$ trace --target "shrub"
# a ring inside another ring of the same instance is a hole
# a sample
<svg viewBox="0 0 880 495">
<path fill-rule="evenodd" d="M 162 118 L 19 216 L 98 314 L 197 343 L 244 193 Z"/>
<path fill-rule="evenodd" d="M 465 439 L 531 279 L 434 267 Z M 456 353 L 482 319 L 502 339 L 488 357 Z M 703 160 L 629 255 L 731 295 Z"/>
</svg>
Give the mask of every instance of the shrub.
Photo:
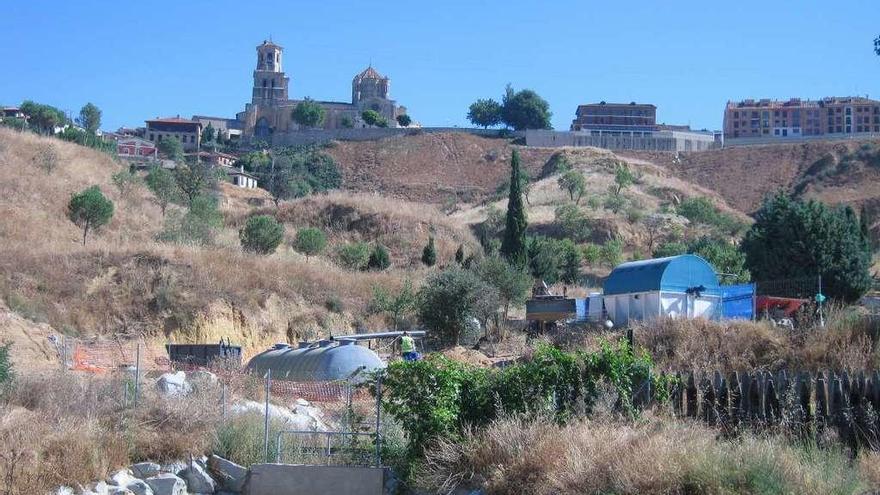
<svg viewBox="0 0 880 495">
<path fill-rule="evenodd" d="M 683 200 L 677 207 L 677 213 L 691 221 L 717 227 L 721 231 L 728 234 L 735 235 L 740 233 L 746 228 L 745 224 L 731 216 L 723 213 L 706 197 L 696 197 Z"/>
<path fill-rule="evenodd" d="M 298 231 L 294 243 L 294 249 L 308 257 L 319 254 L 323 251 L 327 243 L 327 239 L 325 233 L 321 230 L 317 228 L 303 228 Z"/>
<path fill-rule="evenodd" d="M 428 242 L 424 248 L 422 253 L 421 260 L 423 264 L 430 267 L 436 264 L 437 258 L 436 250 L 433 236 L 430 236 Z"/>
<path fill-rule="evenodd" d="M 626 197 L 622 195 L 610 194 L 605 199 L 603 204 L 604 208 L 613 212 L 616 214 L 623 210 L 628 206 L 629 202 Z"/>
<path fill-rule="evenodd" d="M 419 293 L 419 317 L 424 326 L 443 343 L 457 345 L 461 336 L 471 325 L 471 319 L 474 318 L 484 323 L 499 308 L 498 292 L 471 271 L 455 267 L 430 275 Z"/>
<path fill-rule="evenodd" d="M 191 203 L 185 212 L 173 211 L 166 216 L 162 232 L 158 235 L 159 241 L 172 242 L 180 244 L 207 245 L 211 244 L 217 231 L 222 227 L 223 221 L 222 214 L 218 211 L 216 201 L 212 196 L 198 196 Z"/>
<path fill-rule="evenodd" d="M 328 311 L 339 314 L 344 311 L 344 304 L 341 299 L 337 296 L 332 296 L 325 301 L 325 307 Z"/>
<path fill-rule="evenodd" d="M 587 264 L 594 265 L 600 261 L 602 253 L 602 248 L 596 244 L 590 243 L 586 243 L 582 248 L 582 257 Z"/>
<path fill-rule="evenodd" d="M 153 194 L 156 202 L 160 208 L 163 216 L 165 215 L 166 209 L 169 204 L 180 201 L 182 197 L 181 191 L 178 188 L 173 173 L 161 167 L 156 166 L 151 168 L 146 177 L 145 181 L 148 188 Z"/>
<path fill-rule="evenodd" d="M 35 155 L 33 159 L 35 165 L 44 170 L 49 175 L 57 166 L 59 158 L 55 146 L 50 143 L 41 143 L 38 147 Z"/>
<path fill-rule="evenodd" d="M 304 127 L 311 128 L 319 126 L 323 123 L 325 116 L 325 111 L 323 107 L 309 98 L 305 98 L 304 100 L 297 104 L 291 114 L 291 118 L 298 124 Z"/>
<path fill-rule="evenodd" d="M 139 176 L 128 169 L 124 169 L 112 175 L 111 180 L 119 191 L 121 196 L 125 197 L 135 188 L 139 186 L 142 182 Z"/>
<path fill-rule="evenodd" d="M 570 200 L 578 204 L 586 188 L 586 179 L 582 172 L 578 170 L 570 169 L 561 175 L 557 181 L 560 188 L 568 192 L 570 196 Z"/>
<path fill-rule="evenodd" d="M 475 269 L 482 279 L 497 290 L 503 307 L 503 318 L 506 319 L 511 304 L 524 304 L 532 284 L 532 277 L 526 270 L 512 265 L 499 256 L 489 256 L 479 263 Z"/>
<path fill-rule="evenodd" d="M 348 243 L 338 248 L 337 255 L 339 263 L 344 267 L 351 270 L 362 270 L 366 268 L 369 261 L 371 250 L 368 244 L 363 242 Z"/>
<path fill-rule="evenodd" d="M 410 280 L 406 280 L 400 290 L 396 292 L 389 291 L 386 287 L 378 285 L 373 287 L 373 296 L 368 306 L 370 312 L 380 314 L 385 314 L 396 331 L 411 316 L 418 310 L 418 296 L 414 289 Z"/>
<path fill-rule="evenodd" d="M 368 266 L 369 268 L 375 270 L 385 270 L 390 267 L 390 259 L 388 251 L 385 247 L 377 243 L 369 257 Z"/>
<path fill-rule="evenodd" d="M 411 118 L 406 114 L 401 114 L 396 117 L 396 120 L 401 127 L 408 127 L 412 122 Z"/>
<path fill-rule="evenodd" d="M 581 253 L 570 239 L 565 239 L 559 243 L 559 256 L 561 261 L 560 265 L 561 269 L 561 277 L 562 281 L 571 284 L 577 283 L 580 278 L 580 271 Z"/>
<path fill-rule="evenodd" d="M 527 244 L 528 264 L 531 274 L 535 279 L 542 280 L 549 284 L 552 284 L 559 280 L 559 269 L 560 261 L 558 257 L 559 251 L 556 249 L 557 245 L 555 240 L 539 236 L 529 238 Z"/>
<path fill-rule="evenodd" d="M 240 230 L 239 236 L 242 247 L 245 251 L 263 255 L 273 253 L 281 243 L 284 237 L 284 226 L 274 218 L 267 215 L 252 216 L 248 219 L 244 228 Z"/>
<path fill-rule="evenodd" d="M 112 202 L 103 195 L 99 187 L 95 185 L 88 188 L 72 196 L 68 204 L 68 216 L 71 221 L 78 226 L 83 229 L 83 245 L 85 245 L 87 235 L 90 230 L 96 230 L 109 222 L 113 215 L 114 208 Z"/>
<path fill-rule="evenodd" d="M 622 262 L 623 242 L 619 239 L 613 239 L 605 242 L 601 249 L 601 259 L 604 264 L 609 267 L 612 268 L 616 266 Z"/>
<path fill-rule="evenodd" d="M 575 204 L 567 203 L 557 207 L 555 210 L 555 221 L 561 229 L 564 235 L 576 242 L 581 242 L 587 240 L 591 233 L 590 221 L 584 213 Z"/>
</svg>

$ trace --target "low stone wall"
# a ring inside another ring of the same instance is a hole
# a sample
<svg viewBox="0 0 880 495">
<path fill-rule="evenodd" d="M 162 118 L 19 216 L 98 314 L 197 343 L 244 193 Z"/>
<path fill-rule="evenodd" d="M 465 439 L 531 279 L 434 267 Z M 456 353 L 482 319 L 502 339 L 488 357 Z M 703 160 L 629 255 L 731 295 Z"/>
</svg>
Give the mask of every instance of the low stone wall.
<svg viewBox="0 0 880 495">
<path fill-rule="evenodd" d="M 277 134 L 272 136 L 272 146 L 295 146 L 326 142 L 335 140 L 344 141 L 367 141 L 399 136 L 416 135 L 428 133 L 447 133 L 454 132 L 465 133 L 487 137 L 524 137 L 525 133 L 520 131 L 489 129 L 446 127 L 399 128 L 368 128 L 300 130 L 295 132 Z"/>
<path fill-rule="evenodd" d="M 350 495 L 382 495 L 384 491 L 384 469 L 368 467 L 323 466 L 273 464 L 252 464 L 242 493 L 246 495 L 275 495 L 279 494 L 302 495 L 343 494 Z"/>
<path fill-rule="evenodd" d="M 659 151 L 673 152 L 702 151 L 717 148 L 713 136 L 692 132 L 668 131 L 660 131 L 649 137 L 639 136 L 616 136 L 608 135 L 594 136 L 581 132 L 542 130 L 527 130 L 526 137 L 526 146 L 549 147 L 593 147 L 614 150 Z"/>
</svg>

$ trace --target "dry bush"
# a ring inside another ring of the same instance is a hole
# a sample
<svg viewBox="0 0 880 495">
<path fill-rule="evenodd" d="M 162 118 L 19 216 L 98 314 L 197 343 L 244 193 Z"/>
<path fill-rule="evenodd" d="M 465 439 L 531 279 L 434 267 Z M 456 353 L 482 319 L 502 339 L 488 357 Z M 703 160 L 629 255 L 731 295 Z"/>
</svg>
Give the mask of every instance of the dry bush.
<svg viewBox="0 0 880 495">
<path fill-rule="evenodd" d="M 124 407 L 125 388 L 131 389 L 130 380 L 123 376 L 84 376 L 69 371 L 41 375 L 29 375 L 18 378 L 5 396 L 0 425 L 0 483 L 5 483 L 6 494 L 45 493 L 62 484 L 74 486 L 105 478 L 113 470 L 146 459 L 160 462 L 184 459 L 189 455 L 208 452 L 214 444 L 216 428 L 220 421 L 219 392 L 215 387 L 201 387 L 185 398 L 175 399 L 160 397 L 147 380 L 143 381 L 139 404 L 136 408 Z"/>
<path fill-rule="evenodd" d="M 748 435 L 736 441 L 718 440 L 714 431 L 698 424 L 647 418 L 635 424 L 608 420 L 582 420 L 562 427 L 547 420 L 509 418 L 497 421 L 480 433 L 467 433 L 461 443 L 445 441 L 430 449 L 420 477 L 425 488 L 447 494 L 458 486 L 482 487 L 489 494 L 562 494 L 609 493 L 634 494 L 706 493 L 797 493 L 802 494 L 861 493 L 870 486 L 878 486 L 871 473 L 850 462 L 843 452 L 790 444 L 780 437 L 757 437 Z"/>
<path fill-rule="evenodd" d="M 880 332 L 880 320 L 851 309 L 839 309 L 829 313 L 825 327 L 813 326 L 792 330 L 773 326 L 767 322 L 729 321 L 717 322 L 703 320 L 661 319 L 639 324 L 635 328 L 636 344 L 648 350 L 662 370 L 670 371 L 693 370 L 748 370 L 759 368 L 774 370 L 785 368 L 806 370 L 829 369 L 872 370 L 879 365 L 878 336 Z"/>
</svg>

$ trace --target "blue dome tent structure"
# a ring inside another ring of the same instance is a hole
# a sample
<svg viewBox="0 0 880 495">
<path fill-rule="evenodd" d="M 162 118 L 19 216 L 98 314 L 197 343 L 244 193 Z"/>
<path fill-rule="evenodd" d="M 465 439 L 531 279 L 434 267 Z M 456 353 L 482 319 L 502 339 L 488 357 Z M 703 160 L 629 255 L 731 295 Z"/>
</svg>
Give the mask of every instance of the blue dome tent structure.
<svg viewBox="0 0 880 495">
<path fill-rule="evenodd" d="M 722 290 L 714 269 L 705 259 L 691 254 L 623 263 L 614 268 L 604 284 L 603 302 L 609 318 L 617 327 L 633 321 L 648 320 L 662 316 L 673 317 L 718 319 L 721 314 Z"/>
</svg>

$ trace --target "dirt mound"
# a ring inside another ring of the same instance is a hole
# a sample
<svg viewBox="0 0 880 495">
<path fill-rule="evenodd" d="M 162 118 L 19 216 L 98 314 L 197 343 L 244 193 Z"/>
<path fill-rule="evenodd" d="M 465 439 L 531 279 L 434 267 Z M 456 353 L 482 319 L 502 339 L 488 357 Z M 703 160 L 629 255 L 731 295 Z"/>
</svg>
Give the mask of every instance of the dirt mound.
<svg viewBox="0 0 880 495">
<path fill-rule="evenodd" d="M 492 367 L 493 361 L 479 350 L 468 349 L 461 346 L 457 346 L 443 351 L 444 356 L 452 360 L 466 364 L 481 367 Z"/>
</svg>

